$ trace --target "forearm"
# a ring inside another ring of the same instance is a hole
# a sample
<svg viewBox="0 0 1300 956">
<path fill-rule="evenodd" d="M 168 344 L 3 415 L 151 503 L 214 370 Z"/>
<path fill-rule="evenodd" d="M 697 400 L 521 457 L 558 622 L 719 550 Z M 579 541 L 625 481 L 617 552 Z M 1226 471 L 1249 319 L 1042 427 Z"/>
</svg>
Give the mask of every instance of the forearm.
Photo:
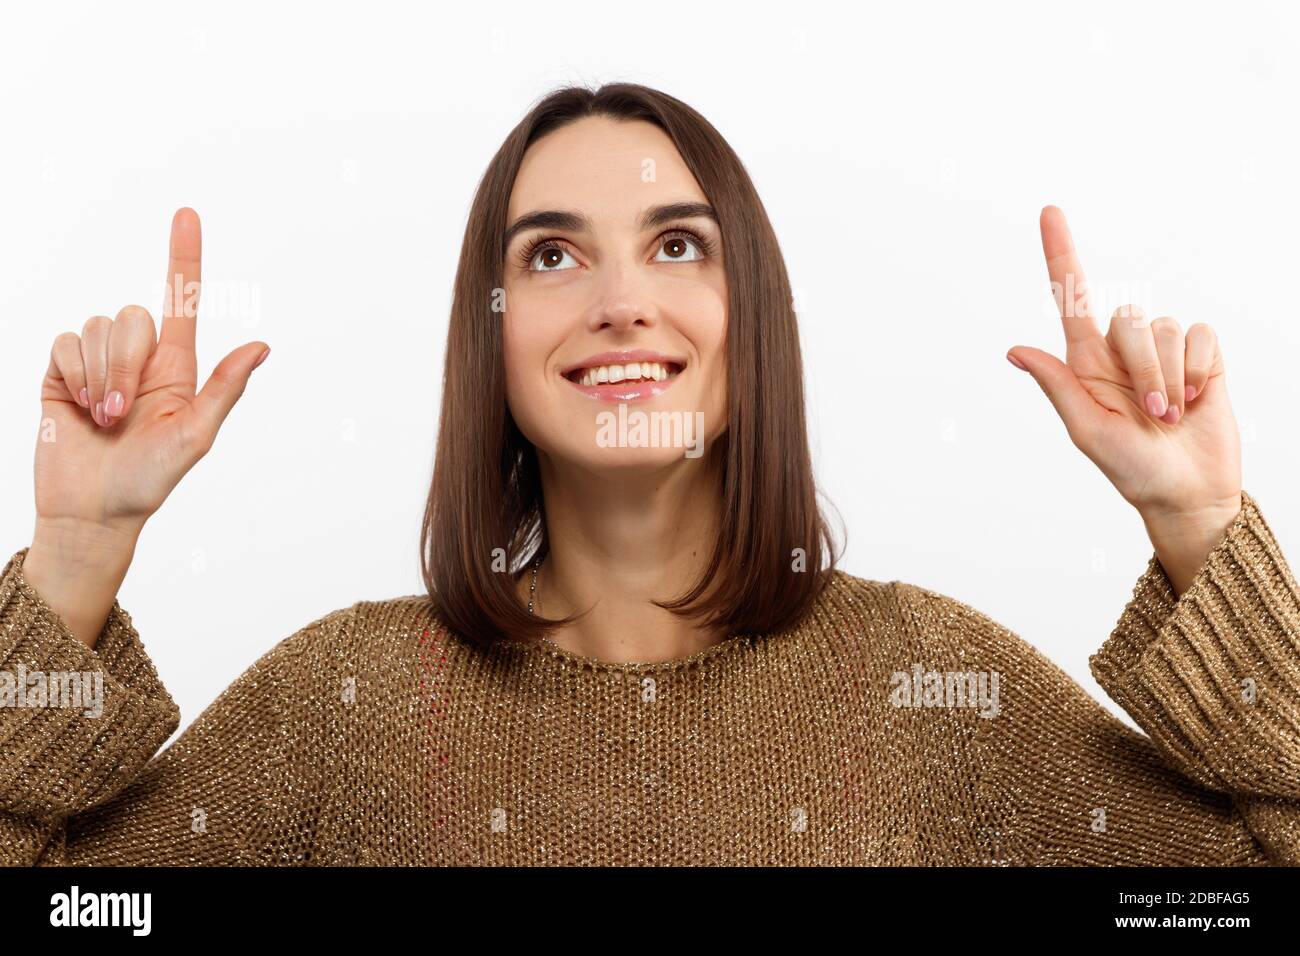
<svg viewBox="0 0 1300 956">
<path fill-rule="evenodd" d="M 139 531 L 133 528 L 118 529 L 74 523 L 51 522 L 38 519 L 32 542 L 23 563 L 23 577 L 64 621 L 78 640 L 93 649 L 101 633 L 133 557 Z"/>
</svg>

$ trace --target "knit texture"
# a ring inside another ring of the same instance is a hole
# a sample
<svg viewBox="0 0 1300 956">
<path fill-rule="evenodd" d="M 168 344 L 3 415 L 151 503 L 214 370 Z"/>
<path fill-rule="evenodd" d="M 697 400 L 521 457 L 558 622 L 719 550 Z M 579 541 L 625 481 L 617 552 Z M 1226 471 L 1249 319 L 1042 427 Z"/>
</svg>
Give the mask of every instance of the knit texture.
<svg viewBox="0 0 1300 956">
<path fill-rule="evenodd" d="M 103 713 L 49 706 L 0 705 L 0 862 L 14 865 L 827 864 L 954 865 L 1059 864 L 1300 864 L 1300 591 L 1254 498 L 1244 493 L 1242 510 L 1185 593 L 1177 598 L 1153 554 L 1114 630 L 1090 662 L 1097 680 L 1146 733 L 1135 733 L 1020 637 L 956 599 L 908 583 L 862 580 L 837 571 L 802 624 L 777 634 L 735 636 L 686 659 L 657 664 L 615 664 L 586 659 L 551 644 L 501 644 L 485 651 L 442 625 L 425 595 L 356 603 L 309 623 L 256 661 L 162 753 L 157 752 L 179 725 L 179 715 L 126 612 L 116 602 L 94 651 L 85 647 L 23 578 L 20 550 L 0 575 L 0 673 L 102 672 Z"/>
</svg>

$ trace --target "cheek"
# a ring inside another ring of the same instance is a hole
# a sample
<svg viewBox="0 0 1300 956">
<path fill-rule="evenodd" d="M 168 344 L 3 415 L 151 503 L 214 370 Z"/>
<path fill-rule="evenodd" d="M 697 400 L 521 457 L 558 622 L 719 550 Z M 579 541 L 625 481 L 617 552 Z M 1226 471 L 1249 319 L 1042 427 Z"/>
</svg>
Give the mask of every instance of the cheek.
<svg viewBox="0 0 1300 956">
<path fill-rule="evenodd" d="M 517 373 L 526 380 L 530 371 L 534 379 L 539 378 L 539 371 L 563 341 L 565 331 L 562 327 L 563 309 L 543 296 L 533 295 L 526 286 L 521 287 L 507 283 L 504 293 L 504 300 L 507 304 L 506 310 L 500 314 L 505 365 L 511 375 Z"/>
<path fill-rule="evenodd" d="M 529 369 L 534 367 L 535 343 L 527 331 L 528 325 L 519 321 L 517 312 L 515 316 L 502 315 L 502 346 L 507 398 L 517 419 L 519 411 L 527 407 L 527 393 L 534 385 L 535 375 L 529 375 Z"/>
<path fill-rule="evenodd" d="M 709 405 L 715 408 L 725 407 L 726 400 L 727 352 L 727 305 L 724 290 L 710 290 L 709 294 L 701 300 L 689 314 L 695 318 L 688 332 L 698 350 L 705 375 L 703 385 Z"/>
<path fill-rule="evenodd" d="M 518 306 L 501 316 L 503 360 L 507 406 L 516 423 L 528 438 L 536 444 L 545 444 L 542 433 L 548 430 L 548 423 L 553 417 L 553 408 L 548 415 L 548 406 L 555 402 L 548 384 L 547 377 L 550 359 L 561 343 L 560 332 L 548 323 L 544 312 Z"/>
<path fill-rule="evenodd" d="M 705 415 L 705 428 L 709 443 L 715 440 L 728 428 L 727 309 L 724 290 L 711 301 L 712 311 L 696 313 L 704 317 L 695 331 L 697 347 L 700 351 L 705 373 L 700 402 Z"/>
</svg>

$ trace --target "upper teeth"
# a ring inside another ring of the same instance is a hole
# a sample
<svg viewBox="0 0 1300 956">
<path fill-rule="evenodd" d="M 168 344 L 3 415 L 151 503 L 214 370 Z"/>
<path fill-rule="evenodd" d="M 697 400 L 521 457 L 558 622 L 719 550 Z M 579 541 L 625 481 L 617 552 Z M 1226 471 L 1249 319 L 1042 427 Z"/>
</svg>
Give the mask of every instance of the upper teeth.
<svg viewBox="0 0 1300 956">
<path fill-rule="evenodd" d="M 585 368 L 577 379 L 580 385 L 589 386 L 600 384 L 639 380 L 662 381 L 669 377 L 669 370 L 659 363 L 643 362 L 623 365 L 611 365 Z"/>
</svg>

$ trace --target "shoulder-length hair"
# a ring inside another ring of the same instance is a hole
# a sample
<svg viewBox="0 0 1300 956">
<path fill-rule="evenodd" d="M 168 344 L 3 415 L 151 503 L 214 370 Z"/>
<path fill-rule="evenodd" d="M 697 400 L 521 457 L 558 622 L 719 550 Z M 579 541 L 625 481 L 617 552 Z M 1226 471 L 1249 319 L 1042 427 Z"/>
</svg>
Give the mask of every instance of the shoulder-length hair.
<svg viewBox="0 0 1300 956">
<path fill-rule="evenodd" d="M 496 290 L 503 289 L 507 204 L 526 149 L 538 138 L 580 118 L 597 116 L 653 122 L 669 136 L 715 210 L 722 235 L 729 297 L 726 341 L 728 422 L 710 453 L 720 456 L 721 489 L 719 533 L 706 569 L 694 588 L 661 606 L 732 634 L 760 634 L 784 629 L 799 622 L 834 569 L 837 556 L 828 526 L 818 507 L 806 430 L 801 357 L 790 283 L 774 230 L 743 164 L 717 130 L 690 106 L 660 91 L 637 84 L 615 83 L 598 88 L 566 87 L 546 95 L 508 135 L 480 181 L 468 219 L 455 280 L 444 367 L 440 425 L 433 478 L 421 531 L 421 571 L 435 608 L 449 627 L 484 646 L 497 638 L 536 639 L 561 622 L 529 614 L 516 595 L 517 576 L 549 548 L 536 448 L 521 434 L 507 407 L 501 313 L 493 310 Z"/>
</svg>

